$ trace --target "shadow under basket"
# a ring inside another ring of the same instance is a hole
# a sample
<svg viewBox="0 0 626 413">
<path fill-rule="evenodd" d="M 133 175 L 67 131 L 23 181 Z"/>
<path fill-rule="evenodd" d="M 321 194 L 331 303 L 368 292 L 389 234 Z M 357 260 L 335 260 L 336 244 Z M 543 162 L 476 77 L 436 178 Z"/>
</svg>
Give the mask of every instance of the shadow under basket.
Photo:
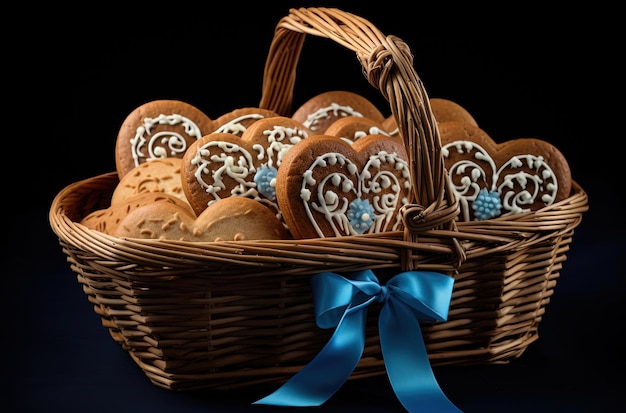
<svg viewBox="0 0 626 413">
<path fill-rule="evenodd" d="M 432 366 L 501 363 L 517 358 L 538 338 L 538 328 L 552 295 L 572 241 L 573 234 L 587 208 L 587 194 L 574 182 L 570 197 L 537 211 L 478 222 L 456 222 L 457 204 L 452 198 L 440 151 L 439 136 L 425 90 L 413 68 L 410 50 L 400 39 L 384 36 L 364 19 L 335 9 L 308 8 L 294 9 L 278 23 L 267 60 L 260 106 L 289 116 L 297 61 L 306 34 L 329 38 L 356 52 L 369 82 L 385 93 L 407 148 L 426 148 L 409 152 L 415 195 L 424 207 L 405 217 L 406 230 L 375 234 L 302 240 L 231 241 L 210 243 L 117 238 L 85 227 L 79 223 L 89 212 L 110 206 L 111 195 L 119 180 L 114 172 L 75 182 L 59 192 L 51 204 L 49 220 L 78 282 L 108 331 L 154 384 L 172 390 L 229 389 L 284 382 L 309 363 L 328 341 L 333 332 L 321 329 L 315 324 L 310 279 L 316 273 L 331 271 L 341 273 L 371 268 L 383 283 L 398 272 L 409 270 L 439 271 L 455 278 L 447 322 L 424 324 L 422 332 Z M 380 308 L 373 304 L 367 318 L 365 351 L 350 380 L 386 374 L 379 342 L 377 316 Z"/>
</svg>

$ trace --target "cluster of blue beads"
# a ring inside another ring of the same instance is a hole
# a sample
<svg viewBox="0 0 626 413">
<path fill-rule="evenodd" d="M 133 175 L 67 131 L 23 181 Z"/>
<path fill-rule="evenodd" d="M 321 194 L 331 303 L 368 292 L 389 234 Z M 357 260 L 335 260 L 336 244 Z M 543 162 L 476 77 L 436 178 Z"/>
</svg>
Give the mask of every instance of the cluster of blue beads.
<svg viewBox="0 0 626 413">
<path fill-rule="evenodd" d="M 355 199 L 349 206 L 349 211 L 347 212 L 347 216 L 352 227 L 358 234 L 362 234 L 373 225 L 375 216 L 373 208 L 367 200 Z"/>
<path fill-rule="evenodd" d="M 499 193 L 495 191 L 489 191 L 486 189 L 481 189 L 476 199 L 473 201 L 472 206 L 476 220 L 487 220 L 499 216 L 501 212 L 502 206 Z"/>
<path fill-rule="evenodd" d="M 255 175 L 254 180 L 256 184 L 258 192 L 262 195 L 268 199 L 272 200 L 276 200 L 276 194 L 275 187 L 271 185 L 272 180 L 276 179 L 277 172 L 276 168 L 263 165 L 259 169 Z"/>
</svg>

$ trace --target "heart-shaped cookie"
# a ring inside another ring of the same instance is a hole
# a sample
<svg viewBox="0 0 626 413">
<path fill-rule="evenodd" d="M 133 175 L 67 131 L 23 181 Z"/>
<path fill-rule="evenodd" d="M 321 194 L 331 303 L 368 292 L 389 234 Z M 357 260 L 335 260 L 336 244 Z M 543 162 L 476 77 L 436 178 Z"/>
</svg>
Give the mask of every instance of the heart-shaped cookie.
<svg viewBox="0 0 626 413">
<path fill-rule="evenodd" d="M 384 116 L 374 104 L 364 97 L 358 94 L 352 92 L 339 90 L 326 92 L 317 95 L 307 101 L 296 110 L 292 116 L 292 118 L 300 122 L 306 127 L 316 134 L 326 134 L 326 129 L 336 120 L 346 116 L 353 116 L 366 117 L 381 123 L 385 120 Z"/>
<path fill-rule="evenodd" d="M 196 107 L 188 103 L 176 100 L 156 100 L 145 103 L 133 110 L 126 118 L 121 126 L 117 136 L 115 152 L 116 168 L 120 179 L 132 169 L 147 161 L 169 157 L 176 157 L 181 158 L 191 143 L 214 130 L 213 122 L 209 117 Z"/>
<path fill-rule="evenodd" d="M 383 135 L 390 136 L 390 132 L 386 130 L 382 124 L 369 118 L 358 116 L 345 116 L 334 121 L 326 130 L 325 135 L 337 136 L 345 140 L 349 143 L 352 143 L 360 138 L 369 135 Z"/>
<path fill-rule="evenodd" d="M 450 121 L 440 123 L 439 128 L 445 165 L 448 171 L 453 190 L 460 202 L 461 212 L 459 219 L 463 221 L 482 220 L 536 210 L 559 201 L 569 196 L 571 188 L 571 173 L 566 157 L 555 147 L 546 141 L 534 138 L 519 138 L 496 144 L 489 135 L 477 126 L 467 123 Z"/>
<path fill-rule="evenodd" d="M 121 220 L 113 235 L 119 237 L 151 239 L 161 239 L 200 242 L 234 241 L 243 240 L 276 239 L 288 239 L 288 233 L 279 219 L 268 208 L 253 200 L 246 198 L 225 198 L 214 203 L 200 214 L 197 218 L 188 212 L 185 208 L 173 203 L 165 202 L 157 202 L 146 205 L 133 210 Z"/>
<path fill-rule="evenodd" d="M 244 108 L 240 108 L 224 114 L 214 120 L 214 129 L 211 133 L 229 133 L 238 136 L 242 136 L 246 129 L 252 124 L 261 119 L 278 116 L 278 114 L 270 110 L 266 109 L 251 107 Z"/>
<path fill-rule="evenodd" d="M 183 158 L 182 173 L 182 185 L 188 201 L 197 215 L 217 200 L 233 196 L 241 196 L 253 199 L 276 211 L 277 218 L 281 216 L 275 194 L 275 176 L 284 156 L 294 144 L 308 137 L 310 133 L 299 121 L 286 117 L 276 116 L 261 119 L 251 124 L 240 137 L 233 134 L 216 132 L 205 136 L 191 146 Z"/>
<path fill-rule="evenodd" d="M 402 226 L 399 209 L 408 202 L 411 185 L 406 151 L 400 140 L 383 135 L 368 135 L 351 144 L 336 136 L 324 135 L 314 135 L 293 146 L 284 158 L 276 179 L 276 195 L 284 219 L 293 237 L 303 238 L 329 237 L 399 230 Z"/>
</svg>

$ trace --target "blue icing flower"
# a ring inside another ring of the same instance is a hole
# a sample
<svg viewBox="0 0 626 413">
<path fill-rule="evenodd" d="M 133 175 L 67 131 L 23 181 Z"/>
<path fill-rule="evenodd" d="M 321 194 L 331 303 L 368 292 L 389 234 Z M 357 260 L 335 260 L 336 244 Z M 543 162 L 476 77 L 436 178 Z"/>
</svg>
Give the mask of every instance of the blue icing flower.
<svg viewBox="0 0 626 413">
<path fill-rule="evenodd" d="M 362 234 L 372 226 L 374 222 L 373 218 L 375 217 L 374 210 L 373 208 L 367 200 L 355 199 L 349 206 L 349 211 L 347 212 L 347 216 L 352 227 L 358 234 Z"/>
<path fill-rule="evenodd" d="M 258 170 L 254 177 L 254 181 L 256 184 L 258 192 L 265 197 L 271 200 L 276 200 L 275 180 L 277 173 L 277 169 L 266 165 L 262 165 Z"/>
<path fill-rule="evenodd" d="M 483 188 L 479 193 L 476 199 L 473 201 L 472 206 L 475 216 L 477 220 L 487 220 L 499 216 L 501 211 L 502 206 L 499 194 L 497 191 L 489 191 Z"/>
</svg>

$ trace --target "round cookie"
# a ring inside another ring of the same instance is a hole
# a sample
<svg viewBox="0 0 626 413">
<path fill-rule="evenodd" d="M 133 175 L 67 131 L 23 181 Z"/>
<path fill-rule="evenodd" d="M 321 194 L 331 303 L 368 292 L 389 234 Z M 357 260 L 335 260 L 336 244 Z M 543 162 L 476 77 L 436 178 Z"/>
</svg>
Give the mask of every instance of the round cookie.
<svg viewBox="0 0 626 413">
<path fill-rule="evenodd" d="M 131 212 L 136 209 L 145 205 L 161 202 L 168 202 L 177 205 L 186 210 L 191 214 L 195 215 L 188 203 L 175 196 L 160 192 L 143 192 L 112 205 L 105 209 L 94 211 L 83 218 L 80 223 L 90 228 L 107 234 L 112 235 L 121 221 Z"/>
<path fill-rule="evenodd" d="M 308 137 L 310 133 L 299 121 L 286 117 L 274 116 L 258 120 L 250 125 L 240 137 L 230 133 L 215 132 L 205 136 L 193 144 L 183 158 L 182 165 L 182 185 L 187 199 L 197 215 L 217 200 L 233 196 L 242 196 L 253 199 L 274 210 L 279 218 L 281 213 L 276 202 L 274 178 L 284 156 L 295 144 Z"/>
<path fill-rule="evenodd" d="M 179 198 L 187 203 L 188 202 L 183 189 L 181 177 L 182 158 L 158 158 L 141 164 L 130 171 L 122 177 L 113 192 L 111 199 L 111 205 L 119 203 L 135 195 L 145 192 L 158 192 L 170 194 Z"/>
<path fill-rule="evenodd" d="M 361 138 L 351 144 L 336 136 L 324 135 L 314 135 L 293 146 L 285 156 L 276 178 L 276 195 L 284 219 L 294 238 L 312 238 L 362 234 L 402 229 L 400 208 L 407 203 L 411 188 L 410 175 L 405 148 L 401 140 L 383 135 L 369 135 Z"/>
<path fill-rule="evenodd" d="M 482 220 L 537 210 L 566 198 L 570 194 L 572 182 L 571 173 L 567 160 L 559 150 L 548 142 L 534 138 L 524 138 L 514 139 L 498 144 L 485 132 L 477 126 L 462 122 L 448 121 L 439 124 L 440 135 L 445 166 L 449 173 L 452 188 L 460 203 L 460 213 L 459 220 L 465 221 Z"/>
<path fill-rule="evenodd" d="M 307 101 L 302 105 L 293 113 L 292 118 L 299 121 L 306 127 L 316 134 L 325 134 L 327 128 L 338 119 L 345 116 L 357 116 L 369 118 L 376 122 L 382 123 L 385 117 L 374 104 L 359 94 L 347 91 L 328 91 L 315 96 Z"/>
<path fill-rule="evenodd" d="M 136 108 L 126 117 L 119 130 L 116 142 L 115 152 L 116 168 L 120 179 L 132 169 L 149 160 L 171 157 L 181 158 L 191 143 L 214 129 L 213 122 L 207 115 L 193 105 L 177 100 L 154 100 L 146 103 Z"/>
<path fill-rule="evenodd" d="M 214 122 L 214 128 L 213 133 L 229 133 L 238 136 L 242 136 L 243 132 L 252 124 L 259 120 L 266 118 L 278 116 L 278 114 L 270 110 L 266 109 L 251 107 L 247 107 L 245 108 L 240 108 L 224 114 L 217 118 Z"/>
<path fill-rule="evenodd" d="M 149 204 L 136 209 L 131 212 L 123 219 L 115 230 L 114 235 L 119 237 L 153 239 L 161 239 L 200 242 L 235 241 L 269 239 L 287 239 L 289 235 L 282 223 L 268 208 L 253 200 L 246 198 L 236 198 L 232 197 L 219 200 L 203 211 L 197 218 L 178 205 L 171 203 L 162 202 Z"/>
</svg>

